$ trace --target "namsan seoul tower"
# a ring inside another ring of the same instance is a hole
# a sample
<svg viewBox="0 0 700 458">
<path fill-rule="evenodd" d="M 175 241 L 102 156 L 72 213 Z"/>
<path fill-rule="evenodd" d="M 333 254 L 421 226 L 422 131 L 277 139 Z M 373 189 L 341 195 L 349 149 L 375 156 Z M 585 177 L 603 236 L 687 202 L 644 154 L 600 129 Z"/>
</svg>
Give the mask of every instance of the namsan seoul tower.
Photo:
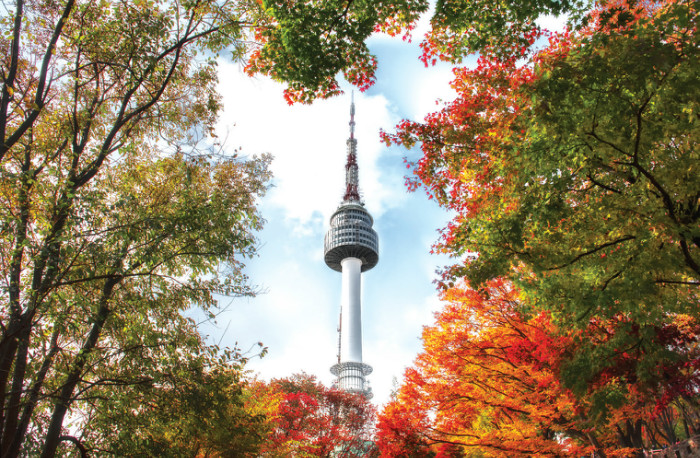
<svg viewBox="0 0 700 458">
<path fill-rule="evenodd" d="M 339 332 L 338 362 L 331 367 L 331 373 L 337 377 L 335 385 L 339 388 L 349 392 L 363 393 L 368 399 L 373 395 L 366 378 L 372 371 L 372 367 L 362 361 L 361 283 L 361 273 L 371 269 L 378 263 L 378 236 L 372 228 L 373 220 L 360 198 L 358 182 L 358 170 L 356 153 L 357 142 L 354 136 L 354 122 L 355 107 L 353 98 L 351 103 L 350 116 L 350 136 L 347 142 L 347 155 L 345 179 L 346 185 L 343 200 L 330 219 L 330 228 L 325 237 L 324 243 L 325 263 L 332 269 L 342 273 L 341 306 Z"/>
</svg>

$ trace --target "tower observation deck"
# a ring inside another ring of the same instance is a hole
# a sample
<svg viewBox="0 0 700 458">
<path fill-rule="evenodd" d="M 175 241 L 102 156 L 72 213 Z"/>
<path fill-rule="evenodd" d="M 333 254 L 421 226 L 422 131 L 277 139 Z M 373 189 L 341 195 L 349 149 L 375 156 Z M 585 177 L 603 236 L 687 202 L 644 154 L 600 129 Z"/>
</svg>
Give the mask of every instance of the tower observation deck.
<svg viewBox="0 0 700 458">
<path fill-rule="evenodd" d="M 360 198 L 356 150 L 357 142 L 354 136 L 354 120 L 355 108 L 353 99 L 350 114 L 350 136 L 347 142 L 347 157 L 345 169 L 345 192 L 342 202 L 330 219 L 330 228 L 326 234 L 324 242 L 324 262 L 332 269 L 342 273 L 341 312 L 339 331 L 339 346 L 338 361 L 331 369 L 331 373 L 337 377 L 336 386 L 346 391 L 362 393 L 369 398 L 373 395 L 365 377 L 372 372 L 372 367 L 362 362 L 361 289 L 361 273 L 371 269 L 378 263 L 378 236 L 372 228 L 373 220 Z"/>
</svg>

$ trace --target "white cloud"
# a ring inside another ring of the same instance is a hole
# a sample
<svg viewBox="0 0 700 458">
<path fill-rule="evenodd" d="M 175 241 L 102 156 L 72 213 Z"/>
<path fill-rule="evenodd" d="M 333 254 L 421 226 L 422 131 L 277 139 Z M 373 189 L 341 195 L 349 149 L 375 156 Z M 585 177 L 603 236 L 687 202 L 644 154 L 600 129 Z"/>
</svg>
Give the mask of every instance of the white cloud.
<svg viewBox="0 0 700 458">
<path fill-rule="evenodd" d="M 232 146 L 241 146 L 244 154 L 268 152 L 274 155 L 272 167 L 275 183 L 267 201 L 284 209 L 286 218 L 299 220 L 297 230 L 304 232 L 317 211 L 327 220 L 342 199 L 344 182 L 345 142 L 349 135 L 350 96 L 317 101 L 312 105 L 287 105 L 282 96 L 283 86 L 265 78 L 252 79 L 242 74 L 238 65 L 220 62 L 220 90 L 226 102 L 217 130 L 220 136 L 227 136 Z M 355 92 L 356 110 L 356 137 L 358 141 L 358 162 L 360 170 L 360 186 L 362 194 L 373 197 L 367 203 L 369 210 L 377 217 L 400 200 L 404 193 L 402 180 L 383 176 L 378 166 L 378 161 L 385 147 L 379 140 L 379 127 L 395 124 L 396 119 L 390 112 L 387 100 L 382 95 L 368 96 Z"/>
<path fill-rule="evenodd" d="M 422 349 L 422 343 L 420 338 L 423 327 L 434 322 L 433 314 L 442 306 L 436 294 L 423 298 L 420 302 L 400 304 L 401 313 L 394 313 L 389 317 L 384 318 L 387 326 L 383 327 L 384 332 L 368 343 L 368 362 L 374 366 L 374 372 L 370 377 L 378 406 L 386 403 L 393 388 L 392 383 L 395 378 L 400 382 L 407 367 L 411 366 L 417 355 Z"/>
<path fill-rule="evenodd" d="M 331 383 L 331 375 L 325 376 L 335 355 L 333 346 L 336 336 L 334 324 L 336 317 L 334 296 L 336 290 L 330 282 L 319 282 L 317 276 L 308 270 L 309 261 L 271 252 L 269 257 L 251 262 L 250 274 L 256 279 L 265 281 L 267 291 L 254 298 L 233 300 L 225 313 L 219 315 L 216 325 L 209 323 L 202 327 L 203 332 L 212 336 L 211 341 L 218 342 L 223 337 L 222 344 L 231 347 L 236 344 L 244 351 L 251 347 L 257 350 L 256 343 L 261 342 L 269 348 L 269 354 L 262 359 L 252 358 L 246 368 L 257 372 L 265 379 L 289 376 L 303 371 L 319 375 L 325 383 Z M 224 306 L 230 300 L 222 299 Z M 314 266 L 314 270 L 321 270 L 319 266 Z"/>
<path fill-rule="evenodd" d="M 565 15 L 558 16 L 550 15 L 542 15 L 535 21 L 537 25 L 552 32 L 561 32 L 565 30 L 568 17 Z"/>
<path fill-rule="evenodd" d="M 420 82 L 416 82 L 413 89 L 411 118 L 417 120 L 423 120 L 426 115 L 442 108 L 442 102 L 447 102 L 453 100 L 457 93 L 452 89 L 449 83 L 454 79 L 451 66 L 443 64 L 439 64 L 433 67 L 421 78 Z"/>
</svg>

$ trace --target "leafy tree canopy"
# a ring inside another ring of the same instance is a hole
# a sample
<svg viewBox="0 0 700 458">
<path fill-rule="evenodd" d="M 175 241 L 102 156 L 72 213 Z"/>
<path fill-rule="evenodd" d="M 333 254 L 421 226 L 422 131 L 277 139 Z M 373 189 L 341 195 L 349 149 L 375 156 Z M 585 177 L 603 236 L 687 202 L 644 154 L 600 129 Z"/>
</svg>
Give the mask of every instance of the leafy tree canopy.
<svg viewBox="0 0 700 458">
<path fill-rule="evenodd" d="M 700 410 L 695 395 L 699 379 L 694 367 L 698 357 L 696 345 L 697 320 L 687 317 L 677 325 L 668 327 L 654 337 L 658 348 L 674 346 L 686 355 L 681 362 L 658 375 L 667 382 L 663 393 L 654 392 L 658 384 L 637 378 L 635 367 L 646 348 L 630 347 L 612 357 L 595 355 L 584 370 L 573 369 L 573 375 L 580 377 L 596 368 L 594 380 L 582 380 L 583 392 L 577 393 L 567 388 L 560 374 L 571 353 L 584 342 L 603 337 L 612 340 L 634 340 L 635 333 L 621 322 L 598 323 L 583 330 L 559 329 L 546 311 L 532 317 L 522 313 L 522 294 L 508 282 L 497 279 L 488 282 L 479 292 L 461 285 L 445 290 L 441 295 L 446 307 L 436 315 L 435 325 L 423 329 L 423 350 L 405 376 L 402 386 L 379 415 L 377 438 L 382 456 L 492 456 L 515 457 L 546 456 L 638 456 L 641 450 L 671 445 L 697 431 Z M 604 325 L 607 333 L 599 332 Z"/>
<path fill-rule="evenodd" d="M 507 277 L 520 293 L 514 316 L 531 326 L 542 316 L 551 321 L 551 336 L 568 339 L 551 370 L 549 388 L 558 386 L 564 399 L 571 399 L 573 414 L 516 427 L 523 432 L 534 426 L 533 437 L 545 440 L 561 419 L 574 421 L 557 434 L 582 441 L 599 453 L 614 454 L 675 442 L 681 429 L 689 436 L 695 429 L 698 381 L 697 324 L 700 278 L 700 184 L 697 171 L 698 103 L 697 2 L 672 1 L 656 3 L 605 2 L 576 20 L 575 26 L 559 34 L 530 29 L 484 45 L 477 68 L 455 68 L 453 86 L 459 96 L 421 122 L 405 121 L 384 136 L 388 144 L 419 145 L 423 154 L 413 166 L 412 190 L 424 186 L 429 196 L 456 213 L 435 248 L 460 259 L 445 271 L 440 284 L 446 291 L 472 288 L 489 297 L 492 282 Z M 472 340 L 458 348 L 475 354 L 438 351 L 437 331 L 425 332 L 426 353 L 406 375 L 406 395 L 390 406 L 381 417 L 413 445 L 440 452 L 424 441 L 457 443 L 499 455 L 487 442 L 491 434 L 504 434 L 508 427 L 496 422 L 491 429 L 478 428 L 504 406 L 485 405 L 472 393 L 487 392 L 490 399 L 514 400 L 528 390 L 509 391 L 521 377 L 509 371 L 524 367 L 512 354 L 478 366 L 497 369 L 496 361 L 508 362 L 487 384 L 464 373 L 472 358 L 493 358 L 494 340 L 487 325 L 470 331 Z M 436 28 L 428 36 L 445 38 L 423 48 L 425 62 L 442 59 L 458 62 L 478 39 Z M 520 405 L 520 416 L 508 412 L 507 425 L 539 417 Z M 474 321 L 473 306 L 453 318 L 466 327 Z M 451 316 L 438 315 L 438 326 L 453 325 Z M 453 375 L 466 382 L 463 390 L 448 382 Z M 542 392 L 538 389 L 524 400 L 535 401 Z M 601 427 L 594 440 L 585 434 Z M 502 310 L 492 302 L 490 314 Z M 512 342 L 495 348 L 516 348 Z M 505 436 L 493 443 L 508 443 Z M 561 347 L 546 345 L 551 352 Z"/>
<path fill-rule="evenodd" d="M 255 293 L 241 269 L 245 259 L 255 254 L 255 233 L 263 224 L 255 206 L 269 182 L 268 156 L 241 158 L 229 153 L 211 136 L 221 105 L 217 84 L 216 58 L 224 55 L 243 60 L 251 51 L 256 27 L 271 19 L 259 3 L 251 1 L 32 1 L 7 2 L 0 18 L 0 75 L 0 255 L 2 290 L 0 297 L 0 454 L 53 456 L 65 446 L 93 452 L 123 450 L 129 440 L 134 449 L 184 441 L 183 436 L 162 437 L 169 426 L 165 413 L 175 410 L 174 393 L 181 393 L 181 412 L 197 410 L 193 399 L 202 396 L 201 418 L 221 425 L 225 418 L 247 419 L 237 405 L 241 392 L 236 382 L 245 358 L 237 352 L 206 348 L 192 323 L 181 316 L 182 311 L 198 305 L 213 315 L 214 293 L 237 296 Z M 123 436 L 105 426 L 115 418 L 121 419 L 124 433 L 152 422 L 152 432 Z M 225 401 L 205 398 L 220 396 L 231 404 L 232 412 L 213 414 L 214 405 Z M 230 382 L 233 388 L 218 395 L 207 388 Z M 194 432 L 186 420 L 172 418 L 172 424 Z M 153 421 L 145 420 L 149 406 L 153 407 Z"/>
<path fill-rule="evenodd" d="M 285 96 L 289 102 L 308 102 L 319 96 L 326 97 L 340 93 L 338 78 L 340 72 L 352 84 L 364 90 L 373 85 L 377 62 L 364 43 L 373 32 L 383 32 L 393 36 L 404 33 L 404 39 L 408 39 L 420 15 L 429 9 L 428 0 L 377 1 L 343 0 L 283 1 L 265 0 L 261 4 L 265 14 L 256 28 L 256 38 L 262 46 L 253 51 L 246 69 L 251 74 L 261 73 L 289 84 Z M 422 59 L 427 64 L 437 58 L 457 63 L 465 54 L 488 50 L 502 56 L 509 55 L 532 42 L 532 37 L 540 30 L 534 21 L 541 15 L 570 13 L 574 18 L 589 5 L 584 1 L 545 1 L 533 0 L 525 2 L 455 1 L 438 1 L 431 22 L 432 28 L 421 43 L 425 53 Z"/>
<path fill-rule="evenodd" d="M 457 69 L 453 86 L 461 95 L 442 110 L 427 117 L 425 123 L 405 122 L 386 140 L 410 146 L 420 141 L 425 156 L 415 164 L 416 186 L 425 185 L 430 195 L 459 214 L 446 230 L 439 249 L 461 256 L 478 253 L 446 272 L 445 282 L 467 275 L 474 286 L 501 275 L 510 276 L 531 295 L 531 305 L 557 311 L 557 318 L 569 326 L 585 326 L 590 317 L 608 319 L 622 313 L 641 324 L 667 322 L 677 313 L 695 313 L 700 282 L 698 229 L 700 186 L 695 169 L 699 164 L 696 150 L 698 102 L 696 32 L 689 19 L 696 16 L 695 3 L 672 3 L 649 10 L 635 9 L 628 19 L 618 13 L 615 20 L 601 13 L 589 27 L 575 34 L 552 35 L 549 46 L 532 57 L 532 66 L 518 66 L 514 58 L 506 61 L 483 58 L 476 69 Z"/>
</svg>

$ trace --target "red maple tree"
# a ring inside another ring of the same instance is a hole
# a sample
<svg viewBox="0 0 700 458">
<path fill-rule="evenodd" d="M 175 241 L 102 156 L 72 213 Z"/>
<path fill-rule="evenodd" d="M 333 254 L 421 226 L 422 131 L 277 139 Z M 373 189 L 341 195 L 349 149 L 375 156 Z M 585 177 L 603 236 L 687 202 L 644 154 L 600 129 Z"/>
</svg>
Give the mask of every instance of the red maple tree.
<svg viewBox="0 0 700 458">
<path fill-rule="evenodd" d="M 269 382 L 255 381 L 250 386 L 249 409 L 267 417 L 267 435 L 264 439 L 260 453 L 264 456 L 316 456 L 321 457 L 336 456 L 348 458 L 356 457 L 373 456 L 374 450 L 371 440 L 371 428 L 375 418 L 375 408 L 364 396 L 326 387 L 320 383 L 312 376 L 304 374 L 297 374 L 290 377 L 279 379 L 274 379 Z"/>
</svg>

